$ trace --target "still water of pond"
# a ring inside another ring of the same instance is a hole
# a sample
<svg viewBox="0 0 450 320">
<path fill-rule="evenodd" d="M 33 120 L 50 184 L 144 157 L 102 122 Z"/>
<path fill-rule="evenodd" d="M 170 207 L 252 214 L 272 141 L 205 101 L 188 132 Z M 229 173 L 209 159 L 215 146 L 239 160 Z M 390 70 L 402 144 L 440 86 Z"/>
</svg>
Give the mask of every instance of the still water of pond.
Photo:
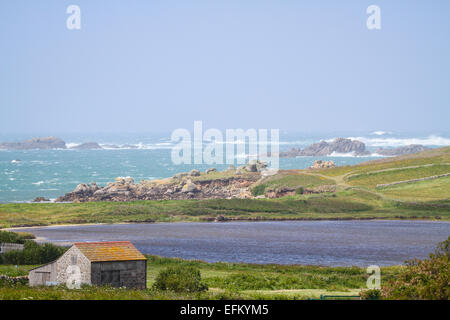
<svg viewBox="0 0 450 320">
<path fill-rule="evenodd" d="M 83 241 L 105 241 L 130 240 L 142 253 L 171 257 L 178 257 L 186 259 L 198 259 L 210 262 L 233 262 L 324 265 L 333 266 L 347 266 L 390 265 L 401 264 L 407 259 L 426 258 L 435 248 L 438 243 L 446 239 L 450 234 L 450 222 L 410 221 L 285 221 L 283 222 L 238 222 L 216 223 L 172 223 L 95 225 L 48 227 L 21 229 L 33 233 L 38 237 L 57 244 L 64 244 Z"/>
</svg>

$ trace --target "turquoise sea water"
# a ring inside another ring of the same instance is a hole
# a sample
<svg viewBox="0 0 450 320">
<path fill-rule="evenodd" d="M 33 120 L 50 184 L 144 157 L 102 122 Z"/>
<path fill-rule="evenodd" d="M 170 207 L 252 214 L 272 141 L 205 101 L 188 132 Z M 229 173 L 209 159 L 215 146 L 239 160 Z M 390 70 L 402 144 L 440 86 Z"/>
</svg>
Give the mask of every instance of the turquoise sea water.
<svg viewBox="0 0 450 320">
<path fill-rule="evenodd" d="M 0 202 L 30 201 L 39 196 L 54 199 L 72 190 L 80 183 L 88 183 L 95 181 L 100 185 L 104 185 L 119 176 L 130 176 L 137 182 L 143 179 L 149 179 L 169 177 L 179 172 L 188 171 L 194 168 L 202 170 L 213 166 L 220 170 L 226 169 L 229 165 L 174 165 L 171 160 L 171 149 L 173 145 L 170 140 L 170 133 L 165 134 L 87 135 L 56 135 L 66 141 L 69 146 L 83 142 L 96 141 L 103 145 L 114 144 L 121 146 L 127 144 L 134 144 L 138 149 L 128 149 L 124 147 L 117 149 L 93 150 L 40 150 L 12 151 L 0 150 Z M 302 147 L 324 139 L 329 140 L 339 136 L 356 138 L 366 143 L 369 151 L 379 146 L 384 147 L 406 145 L 412 143 L 420 143 L 433 147 L 450 145 L 450 134 L 426 134 L 404 135 L 389 133 L 362 133 L 358 135 L 345 134 L 301 134 L 280 132 L 280 150 L 284 150 L 294 147 Z M 333 160 L 337 165 L 350 165 L 377 158 L 377 156 L 357 157 L 346 155 L 339 155 L 332 157 L 312 157 L 284 158 L 280 159 L 280 169 L 300 169 L 308 167 L 317 159 Z M 10 136 L 0 135 L 0 141 L 19 141 L 33 137 L 33 135 L 20 135 Z"/>
</svg>

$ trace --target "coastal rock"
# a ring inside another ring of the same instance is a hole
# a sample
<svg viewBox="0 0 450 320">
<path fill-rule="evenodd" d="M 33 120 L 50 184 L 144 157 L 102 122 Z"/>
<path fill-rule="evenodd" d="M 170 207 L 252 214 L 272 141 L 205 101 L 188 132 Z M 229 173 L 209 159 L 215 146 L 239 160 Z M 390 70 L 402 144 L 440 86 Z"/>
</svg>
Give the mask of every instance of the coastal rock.
<svg viewBox="0 0 450 320">
<path fill-rule="evenodd" d="M 86 193 L 91 192 L 91 186 L 90 186 L 87 184 L 83 183 L 78 185 L 77 186 L 74 190 L 73 192 L 76 193 Z"/>
<path fill-rule="evenodd" d="M 357 156 L 367 155 L 370 154 L 366 149 L 365 144 L 357 140 L 353 140 L 344 138 L 338 138 L 330 142 L 322 141 L 318 143 L 315 143 L 305 148 L 306 149 L 293 148 L 288 151 L 284 152 L 280 152 L 280 157 L 312 156 L 328 156 L 334 153 L 343 154 L 351 154 Z"/>
<path fill-rule="evenodd" d="M 336 167 L 336 166 L 333 160 L 328 161 L 316 160 L 313 165 L 308 168 L 312 169 L 316 169 L 331 168 Z"/>
<path fill-rule="evenodd" d="M 241 175 L 242 174 L 246 172 L 246 167 L 244 166 L 238 166 L 236 169 L 235 174 Z"/>
<path fill-rule="evenodd" d="M 103 149 L 98 143 L 94 142 L 86 142 L 88 143 L 83 143 L 79 145 L 69 148 L 71 149 L 83 150 L 98 149 Z"/>
<path fill-rule="evenodd" d="M 278 187 L 280 188 L 271 189 L 267 190 L 264 195 L 265 195 L 266 198 L 279 198 L 285 196 L 291 195 L 295 195 L 296 194 L 296 190 L 295 188 L 287 187 Z"/>
<path fill-rule="evenodd" d="M 198 189 L 197 185 L 193 183 L 190 181 L 188 181 L 183 187 L 181 191 L 185 193 L 190 192 L 194 192 L 198 191 Z"/>
<path fill-rule="evenodd" d="M 189 173 L 183 172 L 176 174 L 172 177 L 175 179 L 181 179 L 189 175 L 187 174 Z"/>
<path fill-rule="evenodd" d="M 66 143 L 62 140 L 58 138 L 54 137 L 49 137 L 41 138 L 37 137 L 39 138 L 35 138 L 21 142 L 10 142 L 0 143 L 0 149 L 15 150 L 21 150 L 42 149 L 66 149 Z"/>
<path fill-rule="evenodd" d="M 384 149 L 386 148 L 379 148 L 374 151 L 374 153 L 385 156 L 396 156 L 409 154 L 421 152 L 429 149 L 429 148 L 422 145 L 415 144 L 411 144 L 411 145 L 401 147 Z"/>
<path fill-rule="evenodd" d="M 37 197 L 32 201 L 35 202 L 49 202 L 50 200 L 44 197 Z"/>
<path fill-rule="evenodd" d="M 217 172 L 217 169 L 215 168 L 208 168 L 210 169 L 206 169 L 205 172 L 207 174 L 214 172 Z"/>
<path fill-rule="evenodd" d="M 193 180 L 197 177 L 187 178 L 185 173 L 182 179 L 167 179 L 147 181 L 142 181 L 137 184 L 130 178 L 119 177 L 113 182 L 108 183 L 105 187 L 98 186 L 95 182 L 90 185 L 86 184 L 81 184 L 76 187 L 74 191 L 68 193 L 58 198 L 56 202 L 78 202 L 101 201 L 125 201 L 144 200 L 195 199 L 206 199 L 249 198 L 253 197 L 249 191 L 249 187 L 262 177 L 259 173 L 252 173 L 246 172 L 246 175 L 234 175 L 230 177 L 210 179 Z"/>
<path fill-rule="evenodd" d="M 200 176 L 200 174 L 201 174 L 199 170 L 194 169 L 189 172 L 189 176 L 195 177 L 196 176 Z"/>
</svg>

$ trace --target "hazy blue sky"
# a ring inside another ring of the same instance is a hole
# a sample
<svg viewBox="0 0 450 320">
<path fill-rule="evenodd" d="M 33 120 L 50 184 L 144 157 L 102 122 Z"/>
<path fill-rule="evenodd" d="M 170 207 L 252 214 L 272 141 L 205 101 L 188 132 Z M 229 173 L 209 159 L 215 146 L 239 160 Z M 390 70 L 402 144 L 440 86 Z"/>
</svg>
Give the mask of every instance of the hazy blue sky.
<svg viewBox="0 0 450 320">
<path fill-rule="evenodd" d="M 169 131 L 179 127 L 192 128 L 193 120 L 204 120 L 204 128 L 276 128 L 301 131 L 364 130 L 429 131 L 450 129 L 450 1 L 381 1 L 219 0 L 139 1 L 95 0 L 45 1 L 1 0 L 0 5 L 0 129 L 2 133 L 25 132 L 100 132 Z M 66 27 L 66 8 L 72 4 L 80 5 L 82 30 L 69 31 Z M 382 30 L 366 29 L 366 8 L 372 4 L 381 6 Z"/>
</svg>

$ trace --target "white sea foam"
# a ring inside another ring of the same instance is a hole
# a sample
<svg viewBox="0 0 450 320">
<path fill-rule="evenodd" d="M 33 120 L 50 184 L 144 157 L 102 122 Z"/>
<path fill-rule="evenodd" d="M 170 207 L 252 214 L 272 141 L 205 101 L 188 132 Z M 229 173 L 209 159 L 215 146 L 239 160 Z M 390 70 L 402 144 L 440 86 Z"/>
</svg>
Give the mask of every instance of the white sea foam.
<svg viewBox="0 0 450 320">
<path fill-rule="evenodd" d="M 70 149 L 71 148 L 75 147 L 81 144 L 82 143 L 66 143 L 66 147 Z"/>
<path fill-rule="evenodd" d="M 365 155 L 355 155 L 354 152 L 346 153 L 340 153 L 334 152 L 327 156 L 330 157 L 358 157 L 362 158 L 367 157 L 384 157 L 384 156 L 374 153 L 369 154 Z"/>
<path fill-rule="evenodd" d="M 378 135 L 379 136 L 388 134 L 392 134 L 392 132 L 379 131 L 375 131 L 370 134 L 374 135 Z"/>
<path fill-rule="evenodd" d="M 368 146 L 377 147 L 396 147 L 405 146 L 413 144 L 418 144 L 428 146 L 446 146 L 450 145 L 450 139 L 434 135 L 430 135 L 430 136 L 422 138 L 377 138 L 355 137 L 347 137 L 352 140 L 356 140 L 360 141 L 364 143 Z"/>
<path fill-rule="evenodd" d="M 40 185 L 46 183 L 43 181 L 40 181 L 32 183 L 34 185 Z"/>
</svg>

